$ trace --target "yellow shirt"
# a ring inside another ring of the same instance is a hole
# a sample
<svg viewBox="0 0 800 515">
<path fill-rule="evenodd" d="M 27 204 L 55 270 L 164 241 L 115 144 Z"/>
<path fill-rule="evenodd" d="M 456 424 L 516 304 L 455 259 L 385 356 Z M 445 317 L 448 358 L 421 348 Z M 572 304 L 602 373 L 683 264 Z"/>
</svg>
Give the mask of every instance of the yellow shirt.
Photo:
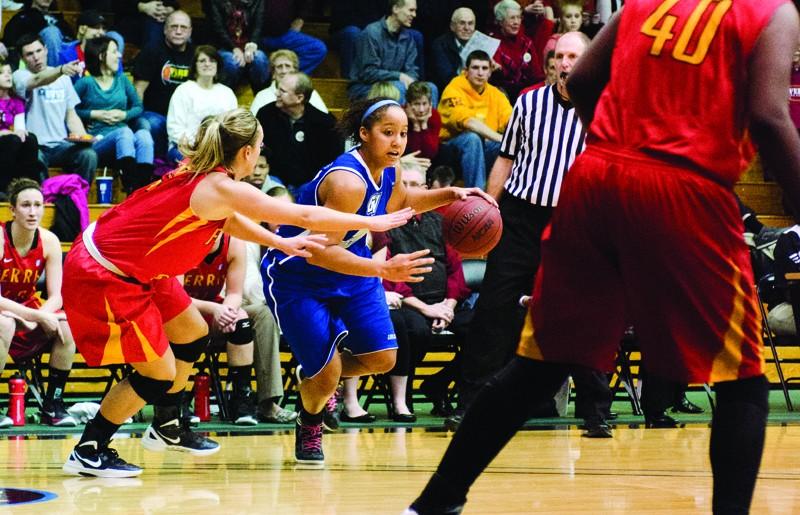
<svg viewBox="0 0 800 515">
<path fill-rule="evenodd" d="M 473 89 L 463 74 L 454 78 L 445 88 L 437 109 L 441 115 L 442 125 L 439 137 L 443 140 L 448 140 L 460 134 L 465 130 L 464 123 L 471 118 L 475 118 L 483 122 L 490 128 L 500 133 L 504 131 L 512 112 L 512 107 L 507 98 L 499 89 L 487 83 L 482 94 Z"/>
</svg>

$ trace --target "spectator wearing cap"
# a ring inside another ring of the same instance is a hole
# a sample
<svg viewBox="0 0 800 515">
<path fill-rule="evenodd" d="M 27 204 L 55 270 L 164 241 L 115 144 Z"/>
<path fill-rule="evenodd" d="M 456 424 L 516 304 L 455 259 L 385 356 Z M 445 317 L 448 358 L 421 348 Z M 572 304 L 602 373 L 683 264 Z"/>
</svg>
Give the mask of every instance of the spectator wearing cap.
<svg viewBox="0 0 800 515">
<path fill-rule="evenodd" d="M 59 56 L 63 43 L 74 38 L 74 31 L 60 13 L 50 11 L 53 0 L 30 0 L 27 6 L 18 12 L 8 21 L 3 32 L 3 40 L 8 48 L 19 48 L 18 39 L 28 34 L 38 34 L 47 49 L 48 60 L 46 64 L 50 66 L 59 66 Z"/>
<path fill-rule="evenodd" d="M 149 124 L 154 139 L 156 155 L 163 156 L 167 151 L 167 142 L 166 119 L 171 98 L 177 87 L 188 80 L 192 66 L 194 48 L 190 41 L 192 33 L 192 20 L 186 12 L 178 10 L 168 16 L 164 24 L 163 37 L 157 44 L 145 47 L 137 56 L 133 70 L 134 86 L 139 96 L 143 99 L 144 111 L 142 116 Z"/>
<path fill-rule="evenodd" d="M 85 66 L 85 54 L 86 42 L 91 39 L 101 36 L 107 36 L 113 39 L 117 44 L 121 56 L 124 49 L 124 42 L 122 37 L 119 33 L 112 31 L 106 32 L 107 23 L 105 18 L 101 13 L 96 10 L 86 10 L 81 13 L 77 21 L 77 39 L 72 42 L 63 44 L 59 56 L 59 65 L 77 61 L 81 64 L 83 71 L 84 72 L 72 78 L 75 83 L 79 78 L 87 73 Z M 120 57 L 120 65 L 117 73 L 123 73 L 122 61 Z"/>
<path fill-rule="evenodd" d="M 315 108 L 309 101 L 313 87 L 311 80 L 304 73 L 289 73 L 278 82 L 277 97 L 276 101 L 261 108 L 257 115 L 264 132 L 264 140 L 270 143 L 272 150 L 270 162 L 273 173 L 291 189 L 296 188 L 312 179 L 321 168 L 335 159 L 343 150 L 343 140 L 335 129 L 336 121 L 334 117 Z"/>
<path fill-rule="evenodd" d="M 65 141 L 68 135 L 81 137 L 86 135 L 86 130 L 75 109 L 80 100 L 69 77 L 80 73 L 80 67 L 75 63 L 70 63 L 56 67 L 47 66 L 47 49 L 38 35 L 30 34 L 19 39 L 19 51 L 26 66 L 13 73 L 13 82 L 17 95 L 26 100 L 26 129 L 36 135 L 43 161 L 46 166 L 63 167 L 67 172 L 78 174 L 89 182 L 93 180 L 98 160 L 97 155 L 90 145 L 78 144 Z"/>
</svg>

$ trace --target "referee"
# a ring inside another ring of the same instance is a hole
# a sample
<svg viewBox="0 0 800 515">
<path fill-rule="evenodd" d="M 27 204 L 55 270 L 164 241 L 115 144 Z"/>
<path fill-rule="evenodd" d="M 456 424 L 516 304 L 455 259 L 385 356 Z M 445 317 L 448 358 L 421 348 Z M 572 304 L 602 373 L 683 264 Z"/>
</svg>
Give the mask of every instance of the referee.
<svg viewBox="0 0 800 515">
<path fill-rule="evenodd" d="M 515 355 L 525 313 L 520 297 L 530 294 L 540 259 L 540 239 L 558 201 L 562 180 L 578 154 L 584 149 L 585 132 L 566 91 L 566 79 L 573 66 L 589 44 L 589 37 L 579 32 L 569 32 L 558 40 L 555 50 L 558 79 L 555 84 L 528 91 L 518 98 L 503 137 L 499 155 L 491 171 L 486 191 L 498 200 L 503 222 L 503 231 L 500 243 L 489 253 L 485 275 L 473 320 L 462 348 L 462 376 L 459 385 L 459 410 L 445 422 L 453 429 L 482 385 Z M 587 428 L 592 431 L 590 413 L 581 413 L 582 406 L 578 405 L 575 414 L 587 418 Z M 600 428 L 600 434 L 586 436 L 611 436 L 607 429 Z M 602 384 L 596 387 L 608 389 L 607 380 L 598 378 Z M 596 408 L 605 412 L 611 403 L 607 404 Z M 581 374 L 573 374 L 576 382 Z"/>
</svg>

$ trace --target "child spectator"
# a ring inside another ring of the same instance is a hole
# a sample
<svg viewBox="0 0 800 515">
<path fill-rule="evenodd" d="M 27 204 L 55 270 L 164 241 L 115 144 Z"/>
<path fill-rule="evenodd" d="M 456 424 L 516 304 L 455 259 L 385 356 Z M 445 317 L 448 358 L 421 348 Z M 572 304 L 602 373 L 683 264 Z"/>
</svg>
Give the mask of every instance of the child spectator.
<svg viewBox="0 0 800 515">
<path fill-rule="evenodd" d="M 0 66 L 0 190 L 5 191 L 11 180 L 16 177 L 26 177 L 40 182 L 46 172 L 46 168 L 38 159 L 38 142 L 36 136 L 27 132 L 25 124 L 25 108 L 24 101 L 16 95 L 13 87 L 11 66 L 3 62 Z"/>
</svg>

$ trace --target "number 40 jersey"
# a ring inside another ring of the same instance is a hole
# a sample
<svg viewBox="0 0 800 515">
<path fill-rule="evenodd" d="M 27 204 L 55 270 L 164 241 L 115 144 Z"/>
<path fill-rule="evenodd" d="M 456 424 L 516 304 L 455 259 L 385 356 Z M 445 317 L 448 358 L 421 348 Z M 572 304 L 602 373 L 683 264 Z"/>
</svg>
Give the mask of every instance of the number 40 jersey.
<svg viewBox="0 0 800 515">
<path fill-rule="evenodd" d="M 771 19 L 776 9 L 789 0 L 641 0 L 627 2 L 622 12 L 611 67 L 611 79 L 599 100 L 586 143 L 648 154 L 672 164 L 690 168 L 723 184 L 732 185 L 741 173 L 742 140 L 745 133 L 748 102 L 759 102 L 758 98 L 748 99 L 746 90 L 748 61 L 759 36 Z"/>
</svg>

